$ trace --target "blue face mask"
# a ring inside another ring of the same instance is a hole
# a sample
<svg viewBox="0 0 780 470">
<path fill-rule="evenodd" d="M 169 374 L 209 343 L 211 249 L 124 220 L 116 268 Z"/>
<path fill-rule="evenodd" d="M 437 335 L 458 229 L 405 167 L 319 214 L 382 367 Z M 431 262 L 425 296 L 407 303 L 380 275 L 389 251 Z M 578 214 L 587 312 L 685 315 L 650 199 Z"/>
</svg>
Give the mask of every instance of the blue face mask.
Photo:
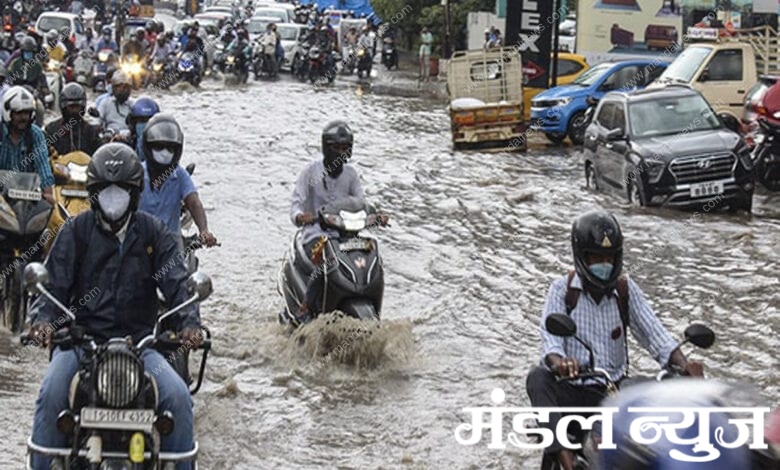
<svg viewBox="0 0 780 470">
<path fill-rule="evenodd" d="M 24 51 L 22 55 L 24 60 L 31 60 L 33 57 L 33 53 L 30 51 Z"/>
<path fill-rule="evenodd" d="M 589 269 L 592 274 L 598 278 L 602 280 L 608 280 L 613 270 L 613 264 L 604 262 L 605 263 L 597 263 L 589 265 Z"/>
<path fill-rule="evenodd" d="M 146 123 L 136 123 L 135 127 L 135 131 L 136 135 L 140 139 L 142 135 L 145 128 Z"/>
</svg>

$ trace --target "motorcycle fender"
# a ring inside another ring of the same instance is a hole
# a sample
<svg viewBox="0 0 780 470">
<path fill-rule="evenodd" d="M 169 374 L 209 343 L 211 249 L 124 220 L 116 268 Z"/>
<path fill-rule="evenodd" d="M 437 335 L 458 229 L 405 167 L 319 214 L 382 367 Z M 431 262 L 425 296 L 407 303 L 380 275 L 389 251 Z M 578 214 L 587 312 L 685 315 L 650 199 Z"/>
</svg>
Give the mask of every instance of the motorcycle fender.
<svg viewBox="0 0 780 470">
<path fill-rule="evenodd" d="M 379 318 L 371 301 L 367 299 L 361 299 L 352 298 L 344 300 L 340 305 L 338 309 L 355 318 L 365 321 L 374 321 Z"/>
</svg>

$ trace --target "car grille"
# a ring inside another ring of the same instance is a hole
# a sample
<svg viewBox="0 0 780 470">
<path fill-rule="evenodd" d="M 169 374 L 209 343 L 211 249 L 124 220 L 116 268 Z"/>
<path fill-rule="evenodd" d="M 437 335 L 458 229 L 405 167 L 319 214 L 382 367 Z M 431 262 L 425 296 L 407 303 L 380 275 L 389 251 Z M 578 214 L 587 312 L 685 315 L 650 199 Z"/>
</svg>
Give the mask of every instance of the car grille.
<svg viewBox="0 0 780 470">
<path fill-rule="evenodd" d="M 678 184 L 689 184 L 722 179 L 731 178 L 736 158 L 732 153 L 727 154 L 707 155 L 678 158 L 672 161 L 669 167 L 670 171 L 675 177 Z"/>
<path fill-rule="evenodd" d="M 549 100 L 551 101 L 543 100 L 540 100 L 536 101 L 532 101 L 532 107 L 537 108 L 545 108 L 554 107 L 559 105 L 559 101 L 557 100 Z"/>
</svg>

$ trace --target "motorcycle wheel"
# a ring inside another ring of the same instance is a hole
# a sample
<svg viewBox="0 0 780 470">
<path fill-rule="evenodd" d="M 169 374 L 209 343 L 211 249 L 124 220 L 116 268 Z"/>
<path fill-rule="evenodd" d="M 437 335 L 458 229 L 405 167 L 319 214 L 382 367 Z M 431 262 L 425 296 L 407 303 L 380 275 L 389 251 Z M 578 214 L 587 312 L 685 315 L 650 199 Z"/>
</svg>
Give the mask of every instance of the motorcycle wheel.
<svg viewBox="0 0 780 470">
<path fill-rule="evenodd" d="M 3 323 L 6 328 L 14 333 L 21 331 L 25 319 L 24 318 L 22 306 L 22 276 L 23 268 L 21 265 L 16 267 L 10 275 L 6 276 L 4 285 L 3 300 Z"/>
</svg>

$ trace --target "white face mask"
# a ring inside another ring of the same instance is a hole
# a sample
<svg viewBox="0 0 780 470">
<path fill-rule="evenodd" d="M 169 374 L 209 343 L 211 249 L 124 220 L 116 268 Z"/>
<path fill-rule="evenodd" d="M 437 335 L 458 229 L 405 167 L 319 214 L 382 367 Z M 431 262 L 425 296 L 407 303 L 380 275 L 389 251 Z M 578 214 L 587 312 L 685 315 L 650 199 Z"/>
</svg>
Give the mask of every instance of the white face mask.
<svg viewBox="0 0 780 470">
<path fill-rule="evenodd" d="M 126 213 L 129 207 L 131 198 L 129 192 L 116 185 L 110 185 L 98 193 L 98 201 L 101 211 L 108 220 L 115 222 L 121 219 Z"/>
<path fill-rule="evenodd" d="M 163 149 L 159 150 L 151 150 L 153 160 L 161 165 L 169 165 L 173 160 L 174 156 L 174 152 L 169 149 Z"/>
</svg>

